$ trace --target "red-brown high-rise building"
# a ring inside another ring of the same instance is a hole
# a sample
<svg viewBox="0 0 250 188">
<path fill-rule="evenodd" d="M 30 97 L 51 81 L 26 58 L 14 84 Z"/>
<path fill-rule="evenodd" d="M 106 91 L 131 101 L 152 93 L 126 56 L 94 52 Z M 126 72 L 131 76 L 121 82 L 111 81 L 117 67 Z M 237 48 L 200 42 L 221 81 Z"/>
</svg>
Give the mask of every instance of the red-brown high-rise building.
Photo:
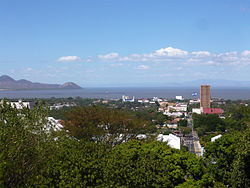
<svg viewBox="0 0 250 188">
<path fill-rule="evenodd" d="M 211 108 L 210 99 L 211 101 L 210 89 L 210 85 L 200 85 L 200 107 L 207 108 Z"/>
</svg>

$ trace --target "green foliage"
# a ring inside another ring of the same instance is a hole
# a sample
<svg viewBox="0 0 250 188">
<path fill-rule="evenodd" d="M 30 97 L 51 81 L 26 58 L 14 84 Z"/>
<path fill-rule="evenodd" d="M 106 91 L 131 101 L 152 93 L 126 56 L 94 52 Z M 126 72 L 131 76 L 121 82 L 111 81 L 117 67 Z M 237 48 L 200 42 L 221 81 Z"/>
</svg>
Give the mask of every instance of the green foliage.
<svg viewBox="0 0 250 188">
<path fill-rule="evenodd" d="M 47 118 L 47 109 L 40 104 L 36 105 L 34 110 L 30 110 L 24 107 L 24 110 L 17 110 L 16 108 L 12 108 L 9 104 L 5 103 L 0 104 L 0 166 L 1 168 L 0 177 L 2 185 L 7 186 L 14 186 L 22 184 L 25 184 L 25 181 L 33 178 L 39 173 L 39 169 L 45 164 L 47 160 L 48 150 L 47 146 L 50 141 L 50 138 L 43 126 L 47 124 L 46 116 Z"/>
<path fill-rule="evenodd" d="M 250 142 L 250 127 L 248 127 L 244 132 L 244 133 L 240 135 L 240 136 L 235 144 L 236 151 L 237 155 L 236 154 L 235 159 L 232 166 L 233 166 L 231 177 L 231 184 L 235 187 L 250 187 Z"/>
<path fill-rule="evenodd" d="M 155 113 L 154 114 L 154 118 L 155 122 L 153 123 L 157 124 L 162 125 L 169 119 L 168 116 L 163 114 L 164 113 L 157 112 Z"/>
<path fill-rule="evenodd" d="M 177 125 L 178 123 L 178 126 L 184 127 L 187 127 L 188 123 L 186 119 L 180 119 L 182 120 L 178 121 Z"/>
<path fill-rule="evenodd" d="M 222 182 L 226 185 L 228 185 L 231 174 L 231 164 L 233 163 L 236 153 L 234 144 L 236 141 L 236 136 L 234 135 L 229 134 L 227 135 L 223 135 L 222 138 L 217 139 L 215 142 L 211 143 L 211 142 L 205 147 L 205 151 L 204 156 L 208 162 L 208 167 L 211 173 L 212 174 L 213 174 L 215 179 Z"/>
<path fill-rule="evenodd" d="M 114 144 L 121 143 L 126 140 L 126 141 L 130 139 L 136 138 L 137 135 L 143 133 L 148 133 L 153 132 L 155 128 L 150 121 L 144 119 L 144 118 L 131 115 L 121 110 L 112 109 L 99 106 L 91 106 L 87 107 L 77 107 L 70 111 L 66 112 L 65 116 L 66 122 L 65 120 L 66 127 L 72 135 L 78 139 L 83 139 L 87 141 L 93 141 L 109 143 Z"/>
<path fill-rule="evenodd" d="M 115 147 L 109 155 L 107 163 L 107 171 L 104 172 L 104 178 L 107 182 L 106 186 L 117 187 L 123 186 L 128 187 L 173 187 L 181 183 L 185 182 L 185 177 L 187 177 L 196 180 L 201 178 L 204 171 L 204 167 L 202 161 L 189 153 L 185 153 L 174 149 L 169 148 L 166 144 L 158 142 L 154 142 L 146 143 L 139 141 L 134 140 Z"/>
<path fill-rule="evenodd" d="M 226 127 L 225 123 L 222 119 L 221 120 L 217 114 L 207 114 L 209 115 L 202 114 L 200 115 L 195 113 L 192 115 L 194 128 L 197 128 L 198 135 L 200 136 L 204 134 L 205 132 L 216 131 L 224 131 Z"/>
<path fill-rule="evenodd" d="M 151 121 L 140 114 L 128 113 L 121 110 L 116 110 L 97 106 L 77 108 L 66 113 L 66 123 L 69 132 L 64 130 L 56 132 L 44 128 L 47 123 L 48 110 L 43 103 L 38 103 L 33 110 L 28 109 L 18 110 L 3 102 L 0 106 L 0 187 L 7 187 L 223 187 L 227 186 L 238 187 L 250 187 L 249 182 L 250 136 L 250 128 L 225 134 L 219 139 L 212 143 L 207 144 L 204 158 L 198 158 L 184 149 L 180 150 L 172 149 L 165 143 L 154 141 L 142 141 L 133 139 L 138 133 L 151 131 Z M 242 110 L 242 115 L 231 118 L 234 122 L 239 117 L 238 121 L 248 127 L 249 121 L 248 110 Z M 128 137 L 118 142 L 121 144 L 113 144 L 121 132 Z"/>
<path fill-rule="evenodd" d="M 179 126 L 178 129 L 185 135 L 189 134 L 193 131 L 192 130 L 191 128 Z"/>
<path fill-rule="evenodd" d="M 206 159 L 208 166 L 209 173 L 213 176 L 216 181 L 221 182 L 225 185 L 236 187 L 250 187 L 250 175 L 249 171 L 250 159 L 250 141 L 249 137 L 250 133 L 250 128 L 246 129 L 248 130 L 228 134 L 224 135 L 219 139 L 212 143 L 209 143 L 205 148 L 206 151 L 204 156 Z"/>
</svg>

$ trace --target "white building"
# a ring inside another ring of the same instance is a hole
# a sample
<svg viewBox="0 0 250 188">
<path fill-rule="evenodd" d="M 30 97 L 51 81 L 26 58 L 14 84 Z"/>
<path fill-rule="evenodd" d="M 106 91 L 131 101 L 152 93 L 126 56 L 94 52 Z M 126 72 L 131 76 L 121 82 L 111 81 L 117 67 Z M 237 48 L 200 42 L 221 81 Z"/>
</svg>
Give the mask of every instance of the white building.
<svg viewBox="0 0 250 188">
<path fill-rule="evenodd" d="M 167 135 L 159 134 L 157 138 L 157 140 L 163 142 L 167 142 L 167 143 L 171 148 L 180 149 L 181 145 L 180 138 L 172 134 Z"/>
<path fill-rule="evenodd" d="M 185 104 L 178 104 L 175 106 L 170 106 L 168 107 L 168 111 L 172 111 L 170 110 L 174 111 L 181 112 L 186 112 L 187 110 L 187 105 Z"/>
<path fill-rule="evenodd" d="M 149 103 L 149 100 L 145 98 L 141 98 L 143 99 L 139 99 L 138 102 L 141 103 Z"/>
<path fill-rule="evenodd" d="M 167 127 L 170 128 L 177 129 L 178 125 L 176 124 L 167 124 Z"/>
<path fill-rule="evenodd" d="M 192 99 L 188 102 L 191 104 L 200 103 L 200 99 Z"/>
<path fill-rule="evenodd" d="M 168 116 L 177 117 L 184 115 L 183 114 L 183 112 L 164 112 L 163 114 Z M 185 116 L 188 114 L 184 113 Z"/>
<path fill-rule="evenodd" d="M 192 108 L 192 113 L 202 114 L 203 110 L 203 108 Z"/>
<path fill-rule="evenodd" d="M 19 110 L 24 109 L 22 108 L 27 108 L 32 109 L 34 105 L 34 103 L 32 102 L 24 102 L 21 100 L 17 101 L 19 102 L 5 102 L 8 104 L 13 108 L 15 108 Z M 0 101 L 0 104 L 3 104 L 3 101 Z"/>
<path fill-rule="evenodd" d="M 216 136 L 211 138 L 211 142 L 216 142 L 214 141 L 222 137 L 222 135 L 220 134 Z"/>
<path fill-rule="evenodd" d="M 56 109 L 60 109 L 64 107 L 72 107 L 77 105 L 74 103 L 62 103 L 64 104 L 58 103 L 60 104 L 55 104 L 52 106 L 50 106 L 50 110 Z"/>
<path fill-rule="evenodd" d="M 127 96 L 123 95 L 122 97 L 122 101 L 125 102 L 134 102 L 135 100 L 134 95 L 133 98 L 129 98 L 129 96 Z"/>
<path fill-rule="evenodd" d="M 158 101 L 156 102 L 162 102 L 163 100 L 157 97 L 153 97 L 152 101 L 153 100 L 154 102 Z"/>
<path fill-rule="evenodd" d="M 62 129 L 63 127 L 64 126 L 59 123 L 60 120 L 57 120 L 52 117 L 48 117 L 47 120 L 48 118 L 48 123 L 45 127 L 45 128 L 49 133 L 53 128 L 54 131 L 58 131 Z"/>
<path fill-rule="evenodd" d="M 179 100 L 184 100 L 182 96 L 176 96 L 176 99 Z"/>
</svg>

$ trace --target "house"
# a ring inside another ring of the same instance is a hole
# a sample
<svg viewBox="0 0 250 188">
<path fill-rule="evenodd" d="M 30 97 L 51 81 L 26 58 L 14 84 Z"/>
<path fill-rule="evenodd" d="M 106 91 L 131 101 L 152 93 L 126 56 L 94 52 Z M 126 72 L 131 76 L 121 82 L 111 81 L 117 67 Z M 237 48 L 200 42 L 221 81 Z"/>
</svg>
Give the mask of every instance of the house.
<svg viewBox="0 0 250 188">
<path fill-rule="evenodd" d="M 163 142 L 167 142 L 167 143 L 171 148 L 180 149 L 181 145 L 180 138 L 172 134 L 167 135 L 159 134 L 157 138 L 157 140 Z"/>
<path fill-rule="evenodd" d="M 174 121 L 173 119 L 171 123 L 177 123 L 181 120 L 183 119 L 181 118 L 175 118 Z"/>
<path fill-rule="evenodd" d="M 168 103 L 169 102 L 159 102 L 160 106 L 162 107 L 166 107 Z"/>
</svg>

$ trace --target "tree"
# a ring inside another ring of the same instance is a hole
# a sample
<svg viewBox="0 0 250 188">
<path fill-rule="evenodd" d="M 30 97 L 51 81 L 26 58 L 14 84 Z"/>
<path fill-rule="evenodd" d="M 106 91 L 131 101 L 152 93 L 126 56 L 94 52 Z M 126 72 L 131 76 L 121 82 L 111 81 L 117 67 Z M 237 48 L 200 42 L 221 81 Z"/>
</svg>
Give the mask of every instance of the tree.
<svg viewBox="0 0 250 188">
<path fill-rule="evenodd" d="M 229 185 L 230 183 L 231 170 L 232 166 L 231 166 L 235 158 L 236 154 L 236 152 L 234 144 L 235 143 L 237 138 L 236 133 L 234 134 L 230 134 L 224 135 L 220 138 L 215 141 L 216 142 L 211 142 L 206 145 L 205 150 L 204 156 L 206 159 L 210 173 L 213 175 L 216 181 L 220 181 L 225 185 Z"/>
<path fill-rule="evenodd" d="M 232 166 L 231 183 L 234 187 L 250 187 L 250 168 L 249 170 L 250 164 L 250 127 L 248 127 L 239 138 L 235 144 L 236 152 L 237 153 L 235 157 L 235 159 Z"/>
<path fill-rule="evenodd" d="M 200 135 L 203 135 L 204 132 L 217 131 L 224 131 L 226 126 L 224 121 L 222 119 L 221 120 L 217 114 L 207 114 L 209 115 L 203 114 L 199 115 L 194 113 L 192 116 L 193 120 L 194 128 L 200 128 Z"/>
<path fill-rule="evenodd" d="M 52 139 L 48 133 L 47 135 L 46 130 L 44 127 L 47 123 L 47 116 L 48 110 L 43 104 L 39 103 L 35 106 L 33 110 L 24 107 L 20 110 L 13 108 L 5 102 L 2 104 L 0 104 L 0 164 L 1 168 L 0 177 L 2 186 L 12 187 L 21 185 L 25 185 L 25 183 L 39 174 L 39 169 L 43 167 L 46 162 L 48 157 L 51 153 L 48 146 Z"/>
<path fill-rule="evenodd" d="M 89 107 L 77 107 L 70 111 L 66 112 L 65 116 L 66 120 L 66 127 L 72 135 L 78 139 L 83 139 L 87 141 L 95 141 L 100 142 L 111 143 L 111 145 L 121 143 L 130 139 L 136 138 L 137 134 L 146 133 L 153 131 L 154 129 L 151 122 L 142 118 L 142 117 L 138 118 L 125 112 L 121 110 L 112 109 L 99 106 L 91 106 Z"/>
<path fill-rule="evenodd" d="M 106 163 L 106 167 L 104 173 L 105 186 L 116 187 L 122 187 L 120 186 L 129 187 L 174 187 L 186 181 L 186 179 L 191 179 L 195 181 L 200 180 L 204 173 L 204 166 L 201 158 L 197 158 L 189 152 L 185 152 L 170 148 L 169 146 L 164 143 L 158 142 L 146 142 L 133 140 L 116 146 L 108 155 Z"/>
<path fill-rule="evenodd" d="M 182 119 L 180 120 L 179 120 L 177 124 L 179 125 L 177 126 L 187 127 L 188 122 L 187 121 L 186 119 Z"/>
</svg>

